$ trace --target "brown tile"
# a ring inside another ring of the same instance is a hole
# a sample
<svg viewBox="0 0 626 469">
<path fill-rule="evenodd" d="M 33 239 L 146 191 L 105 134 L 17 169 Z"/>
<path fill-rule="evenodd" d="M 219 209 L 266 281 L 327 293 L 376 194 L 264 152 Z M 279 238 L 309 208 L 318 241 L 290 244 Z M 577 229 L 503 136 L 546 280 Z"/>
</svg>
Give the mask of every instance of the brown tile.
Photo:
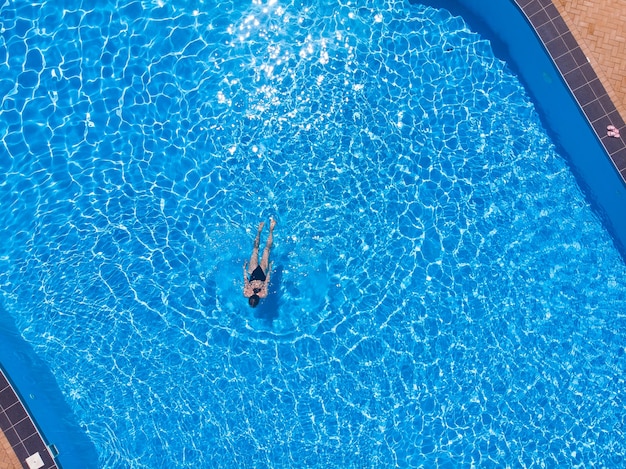
<svg viewBox="0 0 626 469">
<path fill-rule="evenodd" d="M 560 13 L 581 46 L 590 59 L 609 95 L 613 97 L 620 113 L 624 115 L 626 99 L 626 62 L 623 58 L 626 47 L 626 22 L 622 20 L 626 15 L 626 3 L 622 0 L 556 0 L 552 3 Z"/>
<path fill-rule="evenodd" d="M 33 454 L 39 453 L 44 463 L 44 469 L 56 469 L 57 466 L 45 443 L 19 398 L 4 375 L 4 371 L 0 370 L 0 377 L 4 377 L 4 381 L 0 381 L 0 387 L 4 383 L 9 384 L 2 389 L 0 399 L 0 425 L 1 429 L 0 448 L 0 469 L 7 469 L 20 468 L 23 464 L 13 465 L 15 458 L 19 461 L 24 461 Z"/>
<path fill-rule="evenodd" d="M 21 469 L 22 465 L 20 462 L 3 432 L 0 431 L 0 468 L 5 469 Z"/>
</svg>

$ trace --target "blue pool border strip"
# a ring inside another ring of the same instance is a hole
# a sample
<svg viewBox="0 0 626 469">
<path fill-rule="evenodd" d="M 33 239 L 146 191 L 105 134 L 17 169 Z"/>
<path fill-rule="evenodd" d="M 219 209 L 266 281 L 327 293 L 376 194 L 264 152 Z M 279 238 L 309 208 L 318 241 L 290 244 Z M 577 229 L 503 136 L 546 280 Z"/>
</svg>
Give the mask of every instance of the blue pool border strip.
<svg viewBox="0 0 626 469">
<path fill-rule="evenodd" d="M 43 465 L 40 469 L 59 469 L 50 448 L 46 443 L 41 433 L 14 387 L 0 366 L 0 427 L 19 460 L 25 468 L 29 467 L 26 462 L 28 458 L 38 455 Z"/>
<path fill-rule="evenodd" d="M 583 51 L 558 10 L 552 0 L 514 0 L 526 17 L 545 47 L 588 121 L 604 147 L 610 159 L 625 183 L 626 181 L 626 145 L 623 137 L 617 138 L 607 136 L 607 125 L 613 125 L 622 131 L 624 127 L 624 121 Z"/>
</svg>

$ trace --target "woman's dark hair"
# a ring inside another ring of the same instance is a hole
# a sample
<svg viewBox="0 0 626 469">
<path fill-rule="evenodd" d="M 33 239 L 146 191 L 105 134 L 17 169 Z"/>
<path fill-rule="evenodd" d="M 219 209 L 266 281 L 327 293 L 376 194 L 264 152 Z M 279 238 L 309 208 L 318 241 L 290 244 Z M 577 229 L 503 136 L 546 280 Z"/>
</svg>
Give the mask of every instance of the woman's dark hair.
<svg viewBox="0 0 626 469">
<path fill-rule="evenodd" d="M 249 305 L 254 308 L 255 307 L 259 304 L 260 298 L 257 294 L 253 294 L 253 295 L 249 297 Z"/>
</svg>

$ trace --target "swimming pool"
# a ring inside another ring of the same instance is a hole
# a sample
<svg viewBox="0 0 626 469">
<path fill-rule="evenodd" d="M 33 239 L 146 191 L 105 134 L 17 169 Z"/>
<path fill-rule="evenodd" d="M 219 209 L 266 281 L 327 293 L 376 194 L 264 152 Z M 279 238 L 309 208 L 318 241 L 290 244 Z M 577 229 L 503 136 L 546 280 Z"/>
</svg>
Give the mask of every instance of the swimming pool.
<svg viewBox="0 0 626 469">
<path fill-rule="evenodd" d="M 343 2 L 188 2 L 171 6 L 163 2 L 95 3 L 67 2 L 63 11 L 48 2 L 33 7 L 25 2 L 3 5 L 0 135 L 3 143 L 0 214 L 6 242 L 0 248 L 2 304 L 29 346 L 49 366 L 70 409 L 97 451 L 97 467 L 330 467 L 558 465 L 622 465 L 624 458 L 624 262 L 570 172 L 566 157 L 556 152 L 524 88 L 487 42 L 446 11 L 395 1 Z M 273 295 L 252 311 L 241 294 L 241 267 L 251 248 L 257 223 L 276 216 Z M 63 467 L 78 467 L 57 440 Z"/>
</svg>

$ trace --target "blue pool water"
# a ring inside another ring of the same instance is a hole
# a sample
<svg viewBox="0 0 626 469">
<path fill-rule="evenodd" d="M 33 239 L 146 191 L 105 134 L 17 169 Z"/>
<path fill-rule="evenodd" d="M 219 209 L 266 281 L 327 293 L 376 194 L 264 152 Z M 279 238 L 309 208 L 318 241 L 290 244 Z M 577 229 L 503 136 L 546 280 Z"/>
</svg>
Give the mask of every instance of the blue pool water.
<svg viewBox="0 0 626 469">
<path fill-rule="evenodd" d="M 46 2 L 34 5 L 21 0 L 0 5 L 2 24 L 0 44 L 0 227 L 0 285 L 2 304 L 26 342 L 50 368 L 67 403 L 99 456 L 94 468 L 201 467 L 387 467 L 620 466 L 625 462 L 625 266 L 609 235 L 576 184 L 565 156 L 557 153 L 521 83 L 493 53 L 489 43 L 445 11 L 399 1 L 338 2 L 334 1 L 111 2 Z M 272 295 L 253 311 L 242 295 L 242 265 L 249 255 L 258 222 L 276 217 Z"/>
</svg>

